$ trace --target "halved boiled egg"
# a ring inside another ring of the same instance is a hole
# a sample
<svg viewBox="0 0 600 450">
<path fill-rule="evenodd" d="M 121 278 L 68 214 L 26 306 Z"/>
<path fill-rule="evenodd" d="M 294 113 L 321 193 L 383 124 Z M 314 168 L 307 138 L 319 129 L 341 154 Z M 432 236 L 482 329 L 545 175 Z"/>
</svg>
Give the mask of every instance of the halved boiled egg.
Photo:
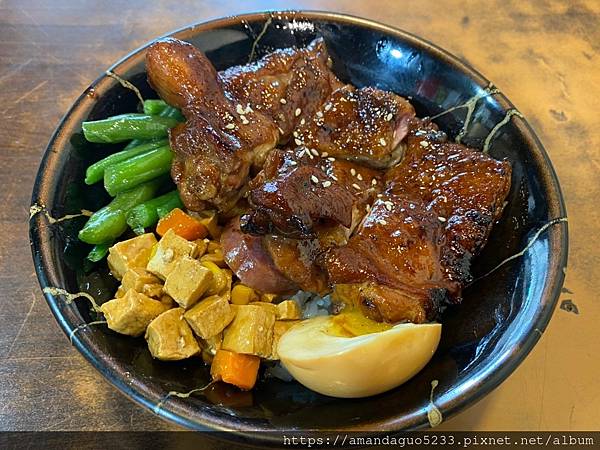
<svg viewBox="0 0 600 450">
<path fill-rule="evenodd" d="M 415 375 L 428 363 L 438 346 L 441 334 L 441 324 L 436 323 L 424 324 L 399 324 L 386 330 L 351 337 L 347 337 L 335 332 L 335 316 L 322 316 L 306 320 L 293 327 L 282 336 L 278 344 L 278 354 L 282 363 L 295 379 L 308 388 L 325 395 L 346 398 L 366 397 L 384 392 L 401 384 Z"/>
</svg>

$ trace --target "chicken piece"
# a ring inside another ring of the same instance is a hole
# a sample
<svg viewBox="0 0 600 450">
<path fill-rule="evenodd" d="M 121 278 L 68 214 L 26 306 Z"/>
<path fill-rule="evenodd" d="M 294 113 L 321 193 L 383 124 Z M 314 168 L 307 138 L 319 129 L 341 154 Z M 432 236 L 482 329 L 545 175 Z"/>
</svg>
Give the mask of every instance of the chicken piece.
<svg viewBox="0 0 600 450">
<path fill-rule="evenodd" d="M 273 329 L 276 318 L 275 312 L 261 306 L 249 305 L 231 307 L 235 310 L 235 316 L 231 324 L 225 329 L 222 346 L 223 349 L 239 353 L 250 354 L 263 357 L 267 357 L 272 353 Z"/>
<path fill-rule="evenodd" d="M 105 317 L 109 328 L 119 333 L 134 336 L 138 336 L 142 335 L 151 321 L 169 308 L 159 301 L 152 299 L 141 293 L 137 292 L 133 289 L 129 289 L 124 296 L 108 301 L 101 306 L 101 310 Z"/>
<path fill-rule="evenodd" d="M 271 118 L 281 132 L 283 141 L 288 139 L 298 123 L 307 117 L 312 117 L 332 92 L 343 85 L 330 69 L 329 57 L 323 38 L 317 38 L 304 49 L 291 48 L 276 50 L 255 63 L 232 67 L 220 73 L 225 89 L 234 97 L 240 100 L 243 105 L 249 104 L 257 111 Z"/>
<path fill-rule="evenodd" d="M 212 206 L 222 212 L 231 209 L 243 192 L 251 167 L 261 167 L 267 154 L 276 144 L 280 138 L 294 128 L 303 108 L 308 113 L 315 110 L 331 92 L 334 77 L 327 66 L 327 54 L 323 44 L 315 44 L 303 50 L 290 49 L 277 52 L 252 65 L 228 69 L 225 73 L 218 74 L 204 54 L 189 44 L 172 38 L 156 41 L 148 48 L 146 59 L 149 82 L 166 102 L 181 109 L 187 121 L 171 130 L 170 141 L 175 155 L 172 166 L 172 175 L 178 186 L 182 200 L 189 210 L 200 211 Z M 280 94 L 269 93 L 267 86 L 275 87 Z"/>
<path fill-rule="evenodd" d="M 350 230 L 363 215 L 363 208 L 380 185 L 380 173 L 350 162 L 316 156 L 303 146 L 293 150 L 275 150 L 269 155 L 263 169 L 251 183 L 248 200 L 252 210 L 241 218 L 241 231 L 253 234 L 278 234 L 296 238 L 313 238 L 317 236 L 316 228 L 337 223 Z"/>
<path fill-rule="evenodd" d="M 223 248 L 224 256 L 226 262 L 243 284 L 261 292 L 286 294 L 298 290 L 298 286 L 280 272 L 274 264 L 272 258 L 263 246 L 262 238 L 242 233 L 239 226 L 239 218 L 236 217 L 226 226 L 221 237 L 221 244 Z"/>
<path fill-rule="evenodd" d="M 208 339 L 223 331 L 224 328 L 230 323 L 234 316 L 234 310 L 231 308 L 227 298 L 222 296 L 215 295 L 204 299 L 189 310 L 185 312 L 184 317 L 195 333 L 203 339 Z"/>
<path fill-rule="evenodd" d="M 145 268 L 149 260 L 152 248 L 157 242 L 153 233 L 147 233 L 131 239 L 119 242 L 109 248 L 109 254 L 107 258 L 107 262 L 113 276 L 120 281 L 127 271 L 132 268 Z"/>
<path fill-rule="evenodd" d="M 301 289 L 306 291 L 315 292 L 323 294 L 327 289 L 327 280 L 324 272 L 316 263 L 323 250 L 320 245 L 318 239 L 312 239 L 296 240 L 274 235 L 268 235 L 263 237 L 263 245 L 271 257 L 276 268 L 289 279 L 293 281 Z"/>
<path fill-rule="evenodd" d="M 188 324 L 183 318 L 184 312 L 183 308 L 173 308 L 163 313 L 154 319 L 147 327 L 145 337 L 151 354 L 154 358 L 165 361 L 172 361 L 185 359 L 200 353 L 200 348 L 192 331 Z"/>
<path fill-rule="evenodd" d="M 471 258 L 479 252 L 486 242 L 494 222 L 500 217 L 511 183 L 511 167 L 508 161 L 499 161 L 481 152 L 468 148 L 463 145 L 447 142 L 445 134 L 439 132 L 434 123 L 418 120 L 413 121 L 410 134 L 407 140 L 407 152 L 402 162 L 390 170 L 385 177 L 390 192 L 406 196 L 422 204 L 427 209 L 435 213 L 444 229 L 442 235 L 444 244 L 441 251 L 441 259 L 447 279 L 465 285 L 472 280 L 469 269 Z M 454 296 L 457 302 L 459 298 L 458 290 Z"/>
<path fill-rule="evenodd" d="M 302 122 L 294 134 L 296 143 L 329 155 L 354 161 L 378 168 L 388 167 L 399 161 L 403 153 L 403 146 L 399 145 L 407 134 L 409 121 L 415 114 L 414 108 L 407 100 L 392 93 L 371 87 L 359 88 L 347 85 L 334 92 L 327 101 L 309 120 Z"/>
<path fill-rule="evenodd" d="M 357 303 L 367 317 L 378 321 L 395 322 L 408 320 L 418 323 L 433 319 L 438 312 L 440 301 L 448 290 L 455 287 L 444 278 L 440 260 L 440 238 L 442 230 L 441 224 L 435 214 L 424 209 L 419 204 L 395 195 L 381 195 L 345 247 L 330 248 L 325 255 L 325 265 L 331 285 L 358 285 L 359 301 L 348 299 L 348 303 Z M 351 297 L 357 293 L 350 291 Z"/>
<path fill-rule="evenodd" d="M 162 237 L 158 244 L 154 253 L 149 260 L 146 268 L 150 272 L 162 279 L 165 280 L 174 269 L 177 264 L 179 259 L 185 256 L 194 258 L 197 254 L 197 244 L 179 236 L 170 228 Z"/>
<path fill-rule="evenodd" d="M 199 261 L 188 256 L 183 256 L 177 262 L 174 268 L 167 277 L 165 283 L 164 288 L 165 292 L 175 300 L 179 305 L 185 309 L 189 308 L 199 301 L 202 296 L 209 288 L 213 280 L 213 275 L 210 270 L 202 266 Z"/>
</svg>

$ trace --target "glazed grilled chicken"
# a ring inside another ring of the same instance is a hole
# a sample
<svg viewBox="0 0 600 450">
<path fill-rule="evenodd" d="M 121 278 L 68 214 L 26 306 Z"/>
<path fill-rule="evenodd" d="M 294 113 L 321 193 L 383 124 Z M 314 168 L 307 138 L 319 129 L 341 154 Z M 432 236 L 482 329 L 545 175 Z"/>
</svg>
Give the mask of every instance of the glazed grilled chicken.
<svg viewBox="0 0 600 450">
<path fill-rule="evenodd" d="M 303 147 L 299 147 L 294 150 L 276 150 L 269 155 L 263 169 L 251 183 L 248 200 L 252 210 L 241 218 L 241 230 L 254 234 L 277 234 L 298 238 L 315 238 L 319 234 L 317 230 L 324 225 L 336 223 L 346 228 L 350 232 L 362 216 L 364 206 L 381 184 L 380 173 L 374 170 L 351 162 L 329 157 L 324 158 L 316 152 Z"/>
<path fill-rule="evenodd" d="M 448 280 L 464 284 L 472 280 L 469 269 L 472 257 L 477 254 L 486 243 L 494 222 L 499 219 L 511 184 L 511 165 L 506 161 L 499 161 L 479 151 L 467 148 L 463 145 L 447 142 L 444 134 L 439 132 L 435 124 L 417 119 L 412 123 L 410 134 L 407 139 L 407 150 L 403 161 L 388 172 L 385 178 L 389 192 L 400 194 L 419 202 L 427 209 L 435 213 L 444 229 L 443 236 L 444 244 L 441 255 L 441 259 Z"/>
<path fill-rule="evenodd" d="M 346 302 L 359 306 L 366 315 L 374 320 L 390 322 L 409 321 L 419 323 L 434 319 L 448 290 L 455 288 L 445 279 L 440 260 L 442 227 L 436 215 L 419 204 L 397 195 L 385 194 L 378 198 L 346 246 L 329 249 L 325 258 L 325 264 L 330 284 L 335 285 L 337 297 Z"/>
<path fill-rule="evenodd" d="M 302 118 L 303 114 L 312 114 L 340 84 L 328 67 L 328 57 L 322 41 L 316 41 L 304 50 L 289 49 L 276 52 L 249 66 L 235 67 L 219 74 L 204 54 L 189 44 L 169 37 L 152 44 L 147 52 L 146 60 L 149 82 L 167 103 L 181 109 L 187 121 L 171 130 L 170 140 L 175 156 L 172 167 L 172 176 L 177 184 L 183 201 L 188 209 L 198 211 L 212 206 L 222 212 L 229 210 L 242 195 L 252 167 L 260 168 L 267 154 L 280 140 L 285 138 Z"/>
<path fill-rule="evenodd" d="M 402 156 L 403 150 L 400 144 L 408 132 L 408 124 L 415 114 L 414 109 L 408 101 L 392 93 L 369 87 L 357 89 L 349 84 L 334 92 L 310 120 L 300 122 L 298 129 L 294 134 L 296 145 L 302 145 L 333 157 L 343 158 L 377 168 L 384 168 L 395 164 Z"/>
</svg>

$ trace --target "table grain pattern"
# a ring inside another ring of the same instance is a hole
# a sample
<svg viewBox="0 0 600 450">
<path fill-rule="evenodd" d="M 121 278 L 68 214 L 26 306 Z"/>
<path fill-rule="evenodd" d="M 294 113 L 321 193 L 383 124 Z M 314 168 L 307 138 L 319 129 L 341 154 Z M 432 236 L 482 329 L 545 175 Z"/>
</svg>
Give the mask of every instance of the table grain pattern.
<svg viewBox="0 0 600 450">
<path fill-rule="evenodd" d="M 577 306 L 578 314 L 557 307 L 549 327 L 533 351 L 510 378 L 482 401 L 438 427 L 443 430 L 598 430 L 600 421 L 599 342 L 600 303 L 594 293 L 600 277 L 600 229 L 599 225 L 600 169 L 600 2 L 594 0 L 562 1 L 377 1 L 226 1 L 59 1 L 0 0 L 0 430 L 172 430 L 177 428 L 134 404 L 109 385 L 70 345 L 50 313 L 36 280 L 28 243 L 28 217 L 32 185 L 45 146 L 63 114 L 89 83 L 119 58 L 157 36 L 189 24 L 221 16 L 265 9 L 322 9 L 363 16 L 409 31 L 441 46 L 473 65 L 502 90 L 528 119 L 546 147 L 560 179 L 569 212 L 570 256 L 564 292 L 559 301 L 570 300 Z"/>
</svg>

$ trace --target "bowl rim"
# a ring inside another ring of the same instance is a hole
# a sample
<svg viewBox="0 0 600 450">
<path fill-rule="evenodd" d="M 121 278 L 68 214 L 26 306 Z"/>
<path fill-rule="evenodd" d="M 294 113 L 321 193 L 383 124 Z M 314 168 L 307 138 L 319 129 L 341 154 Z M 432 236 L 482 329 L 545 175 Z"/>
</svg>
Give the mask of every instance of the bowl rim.
<svg viewBox="0 0 600 450">
<path fill-rule="evenodd" d="M 51 199 L 53 194 L 48 188 L 55 167 L 59 162 L 59 155 L 68 139 L 62 132 L 77 111 L 84 108 L 90 92 L 113 82 L 106 72 L 126 71 L 132 65 L 132 60 L 157 39 L 170 36 L 186 39 L 200 31 L 204 32 L 237 24 L 243 21 L 249 23 L 262 22 L 270 17 L 281 15 L 288 19 L 320 20 L 357 26 L 386 34 L 424 49 L 470 78 L 483 89 L 491 83 L 481 74 L 467 63 L 427 40 L 392 26 L 357 16 L 326 11 L 308 10 L 274 10 L 255 12 L 219 18 L 188 25 L 154 38 L 117 61 L 103 74 L 91 83 L 75 101 L 60 121 L 46 148 L 37 173 L 32 194 L 31 205 L 44 205 L 43 198 Z M 568 254 L 568 225 L 564 222 L 548 229 L 548 239 L 556 252 L 554 263 L 549 265 L 549 277 L 542 296 L 544 300 L 533 329 L 511 353 L 511 357 L 506 364 L 496 365 L 493 371 L 483 372 L 472 386 L 463 393 L 458 400 L 451 401 L 443 395 L 436 397 L 435 404 L 447 419 L 466 407 L 471 406 L 500 384 L 516 369 L 538 341 L 548 324 L 557 303 L 564 280 Z M 280 444 L 280 437 L 267 431 L 279 431 L 268 427 L 251 429 L 235 426 L 226 420 L 215 419 L 211 413 L 202 413 L 198 423 L 166 406 L 154 413 L 180 426 L 201 431 L 227 431 L 229 438 L 258 441 L 276 445 Z M 107 356 L 93 346 L 93 342 L 80 333 L 72 337 L 72 343 L 83 356 L 113 385 L 122 393 L 135 402 L 153 411 L 157 403 L 140 390 L 140 386 L 129 383 L 119 374 L 114 373 L 106 364 Z M 31 247 L 36 273 L 42 289 L 57 285 L 50 282 L 50 278 L 58 279 L 55 269 L 44 262 L 50 259 L 49 233 L 41 214 L 34 214 L 29 221 L 29 230 Z M 544 182 L 545 192 L 550 197 L 549 210 L 555 209 L 556 217 L 566 217 L 566 209 L 558 178 L 547 153 L 539 139 L 524 117 L 518 125 L 522 134 L 539 153 L 543 166 L 547 171 Z M 378 421 L 339 429 L 373 432 L 400 431 L 407 424 L 412 430 L 429 426 L 425 416 L 419 421 L 413 419 L 412 423 L 402 422 L 402 417 L 392 416 Z M 59 308 L 62 302 L 49 292 L 44 291 L 45 298 L 55 318 L 66 335 L 70 335 L 74 328 L 71 324 L 76 314 L 67 314 Z M 504 111 L 515 107 L 501 92 L 494 97 Z"/>
</svg>

